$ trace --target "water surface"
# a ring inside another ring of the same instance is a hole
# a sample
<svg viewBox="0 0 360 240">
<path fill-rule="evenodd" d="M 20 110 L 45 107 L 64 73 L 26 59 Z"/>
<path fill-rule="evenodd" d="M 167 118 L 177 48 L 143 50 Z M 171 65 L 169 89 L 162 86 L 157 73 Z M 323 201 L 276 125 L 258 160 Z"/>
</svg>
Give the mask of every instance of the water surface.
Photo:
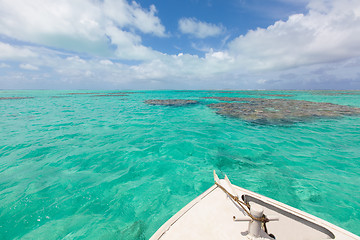
<svg viewBox="0 0 360 240">
<path fill-rule="evenodd" d="M 111 91 L 102 91 L 95 94 L 67 94 L 72 93 L 89 93 L 90 91 L 0 91 L 0 97 L 19 97 L 19 99 L 0 99 L 0 239 L 147 239 L 170 217 L 213 184 L 212 170 L 228 175 L 233 183 L 308 212 L 360 235 L 360 118 L 356 116 L 337 118 L 322 118 L 282 125 L 256 124 L 219 115 L 206 105 L 215 101 L 202 98 L 211 96 L 281 98 L 325 102 L 360 107 L 360 94 L 335 94 L 339 92 L 275 91 L 244 91 L 236 93 L 203 91 L 145 91 L 125 96 L 121 93 L 105 96 Z M 199 104 L 178 107 L 149 105 L 143 102 L 149 99 L 180 99 L 197 100 Z"/>
</svg>

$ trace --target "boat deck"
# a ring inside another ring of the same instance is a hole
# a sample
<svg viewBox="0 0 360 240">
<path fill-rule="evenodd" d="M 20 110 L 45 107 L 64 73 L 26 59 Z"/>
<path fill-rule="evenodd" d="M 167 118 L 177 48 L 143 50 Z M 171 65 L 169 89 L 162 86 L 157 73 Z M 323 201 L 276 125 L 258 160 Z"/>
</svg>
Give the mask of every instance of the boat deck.
<svg viewBox="0 0 360 240">
<path fill-rule="evenodd" d="M 187 205 L 180 211 L 167 221 L 149 240 L 178 240 L 222 239 L 233 240 L 249 239 L 248 231 L 249 221 L 234 221 L 232 216 L 241 217 L 246 217 L 246 214 L 237 203 L 236 203 L 220 188 L 214 185 Z M 311 240 L 334 239 L 338 240 L 353 239 L 360 240 L 359 237 L 323 220 L 301 211 L 271 199 L 236 186 L 232 185 L 238 196 L 244 196 L 249 203 L 259 205 L 264 209 L 264 214 L 277 216 L 279 220 L 266 223 L 269 235 L 271 233 L 275 236 L 277 240 Z M 274 239 L 262 231 L 261 236 L 253 239 Z"/>
</svg>

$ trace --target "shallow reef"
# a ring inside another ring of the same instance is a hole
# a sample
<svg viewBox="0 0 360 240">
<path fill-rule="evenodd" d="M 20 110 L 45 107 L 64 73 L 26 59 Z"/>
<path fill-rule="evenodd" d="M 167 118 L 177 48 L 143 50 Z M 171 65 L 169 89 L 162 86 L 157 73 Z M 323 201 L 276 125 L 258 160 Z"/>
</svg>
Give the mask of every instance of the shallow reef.
<svg viewBox="0 0 360 240">
<path fill-rule="evenodd" d="M 9 100 L 24 99 L 32 99 L 35 97 L 0 97 L 0 100 Z"/>
<path fill-rule="evenodd" d="M 257 100 L 261 100 L 261 98 L 252 98 L 246 97 L 242 98 L 236 97 L 201 97 L 204 99 L 214 99 L 222 101 L 234 101 L 247 102 L 253 99 L 254 100 L 259 99 Z"/>
<path fill-rule="evenodd" d="M 51 96 L 51 98 L 66 98 L 71 96 Z"/>
<path fill-rule="evenodd" d="M 261 96 L 266 96 L 281 97 L 291 97 L 295 95 L 287 94 L 261 94 Z"/>
<path fill-rule="evenodd" d="M 150 99 L 145 101 L 146 104 L 153 105 L 171 106 L 184 106 L 189 105 L 196 104 L 199 102 L 194 100 L 175 99 Z"/>
<path fill-rule="evenodd" d="M 130 94 L 140 93 L 138 92 L 101 92 L 93 92 L 91 93 L 67 93 L 67 95 L 90 95 L 94 97 L 100 97 L 123 96 L 127 96 Z"/>
<path fill-rule="evenodd" d="M 103 93 L 106 94 L 113 94 L 117 95 L 124 94 L 122 95 L 135 94 L 139 94 L 142 92 L 111 92 L 107 93 Z"/>
<path fill-rule="evenodd" d="M 334 118 L 343 116 L 360 115 L 360 108 L 321 102 L 313 102 L 301 100 L 274 99 L 252 98 L 239 98 L 217 97 L 209 97 L 206 99 L 215 99 L 225 101 L 234 101 L 232 102 L 228 102 L 216 103 L 208 105 L 211 109 L 216 109 L 218 114 L 226 116 L 233 117 L 256 123 L 267 124 L 275 124 L 292 123 L 322 117 Z"/>
<path fill-rule="evenodd" d="M 87 95 L 98 94 L 102 94 L 100 93 L 85 93 L 79 92 L 81 93 L 66 93 L 69 95 Z"/>
<path fill-rule="evenodd" d="M 295 96 L 292 94 L 286 94 L 268 93 L 262 93 L 262 91 L 250 91 L 252 92 L 246 91 L 211 91 L 213 92 L 209 91 L 206 93 L 216 93 L 233 94 L 237 94 L 252 95 L 265 96 L 282 97 L 290 97 Z"/>
<path fill-rule="evenodd" d="M 129 96 L 126 94 L 102 94 L 100 95 L 92 95 L 92 97 L 109 97 L 124 96 Z"/>
</svg>

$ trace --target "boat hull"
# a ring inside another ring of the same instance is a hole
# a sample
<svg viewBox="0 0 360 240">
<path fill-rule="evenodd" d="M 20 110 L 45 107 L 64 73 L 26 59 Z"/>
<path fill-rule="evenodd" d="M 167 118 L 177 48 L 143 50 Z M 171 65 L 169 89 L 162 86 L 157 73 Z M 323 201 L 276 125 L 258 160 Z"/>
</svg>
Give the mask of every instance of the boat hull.
<svg viewBox="0 0 360 240">
<path fill-rule="evenodd" d="M 199 240 L 204 239 L 225 239 L 229 240 L 236 239 L 275 239 L 269 236 L 274 236 L 278 240 L 311 240 L 329 239 L 344 240 L 353 239 L 360 240 L 360 237 L 330 223 L 314 216 L 274 200 L 235 185 L 231 185 L 231 189 L 238 196 L 242 198 L 252 206 L 257 205 L 263 209 L 266 216 L 276 216 L 279 220 L 266 223 L 267 233 L 262 230 L 261 236 L 255 238 L 249 237 L 249 221 L 234 221 L 234 218 L 246 218 L 247 214 L 230 196 L 215 184 L 202 194 L 188 204 L 171 218 L 162 226 L 155 233 L 149 240 L 186 239 L 195 239 Z M 227 185 L 226 180 L 219 180 L 221 184 Z"/>
</svg>

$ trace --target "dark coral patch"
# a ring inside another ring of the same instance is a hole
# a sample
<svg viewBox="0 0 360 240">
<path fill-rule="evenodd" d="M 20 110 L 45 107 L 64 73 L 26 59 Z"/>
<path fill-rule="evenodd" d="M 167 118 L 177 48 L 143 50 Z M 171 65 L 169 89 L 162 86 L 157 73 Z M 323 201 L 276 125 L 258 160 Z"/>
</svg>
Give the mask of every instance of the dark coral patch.
<svg viewBox="0 0 360 240">
<path fill-rule="evenodd" d="M 110 93 L 105 93 L 108 94 L 121 95 L 121 94 L 125 95 L 132 94 L 139 94 L 142 92 L 108 92 Z"/>
<path fill-rule="evenodd" d="M 227 91 L 223 90 L 225 91 L 207 91 L 207 93 L 222 93 L 226 94 L 237 93 L 247 93 L 243 91 Z"/>
<path fill-rule="evenodd" d="M 261 94 L 262 96 L 266 96 L 281 97 L 291 97 L 295 95 L 287 94 Z"/>
<path fill-rule="evenodd" d="M 66 93 L 69 95 L 87 95 L 98 94 L 102 94 L 100 93 Z"/>
<path fill-rule="evenodd" d="M 71 96 L 51 96 L 51 98 L 66 98 Z"/>
<path fill-rule="evenodd" d="M 32 99 L 35 97 L 0 97 L 0 100 L 9 100 L 24 99 Z"/>
<path fill-rule="evenodd" d="M 197 104 L 198 102 L 193 100 L 175 99 L 150 99 L 145 101 L 146 104 L 153 105 L 171 106 L 183 106 Z"/>
<path fill-rule="evenodd" d="M 256 123 L 269 124 L 277 124 L 298 122 L 314 118 L 325 117 L 336 117 L 356 115 L 360 115 L 360 108 L 321 102 L 314 102 L 299 100 L 271 99 L 251 98 L 214 98 L 216 99 L 226 101 L 243 101 L 241 102 L 227 102 L 210 104 L 209 107 L 217 110 L 217 113 L 226 116 L 233 117 Z"/>
<path fill-rule="evenodd" d="M 101 95 L 92 95 L 92 97 L 110 97 L 123 96 L 127 96 L 129 95 L 123 94 L 110 94 L 112 95 L 108 94 L 103 94 Z"/>
<path fill-rule="evenodd" d="M 128 96 L 128 94 L 134 94 L 138 92 L 108 92 L 110 93 L 104 92 L 101 93 L 97 92 L 92 92 L 90 93 L 66 93 L 69 95 L 90 95 L 96 97 L 106 97 L 111 96 L 109 97 L 114 96 Z"/>
<path fill-rule="evenodd" d="M 203 99 L 214 99 L 224 101 L 250 101 L 256 99 L 261 99 L 259 98 L 247 98 L 231 97 L 203 97 Z"/>
</svg>

